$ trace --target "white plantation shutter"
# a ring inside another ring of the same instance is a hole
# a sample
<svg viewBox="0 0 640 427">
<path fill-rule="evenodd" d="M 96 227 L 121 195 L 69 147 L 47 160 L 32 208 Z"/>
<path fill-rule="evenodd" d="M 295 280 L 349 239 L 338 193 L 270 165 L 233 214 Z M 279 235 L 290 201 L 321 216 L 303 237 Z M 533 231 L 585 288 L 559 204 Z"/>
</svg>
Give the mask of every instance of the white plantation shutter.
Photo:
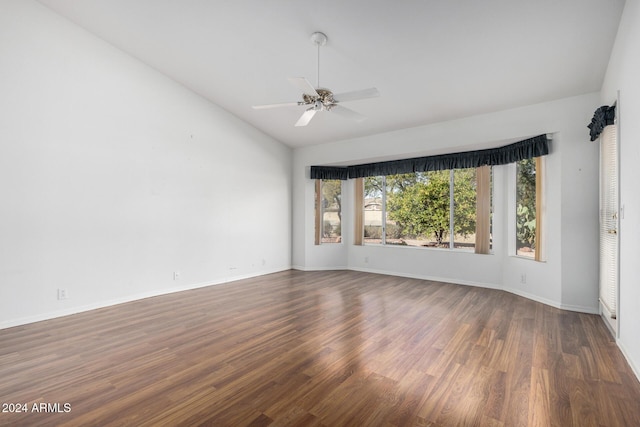
<svg viewBox="0 0 640 427">
<path fill-rule="evenodd" d="M 609 312 L 611 318 L 617 318 L 618 259 L 618 165 L 617 142 L 617 129 L 615 124 L 605 127 L 600 137 L 600 299 L 603 305 Z"/>
</svg>

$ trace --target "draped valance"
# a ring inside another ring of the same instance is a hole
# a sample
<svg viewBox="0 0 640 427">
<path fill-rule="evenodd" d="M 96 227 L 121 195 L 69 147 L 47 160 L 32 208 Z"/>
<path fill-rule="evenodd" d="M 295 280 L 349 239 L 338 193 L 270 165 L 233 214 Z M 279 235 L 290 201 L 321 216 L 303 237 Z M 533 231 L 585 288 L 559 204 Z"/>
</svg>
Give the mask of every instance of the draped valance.
<svg viewBox="0 0 640 427">
<path fill-rule="evenodd" d="M 525 159 L 542 156 L 549 153 L 549 141 L 546 135 L 540 135 L 497 148 L 422 157 L 355 165 L 343 167 L 329 166 L 311 166 L 311 179 L 338 179 L 342 180 L 372 176 L 390 175 L 452 169 L 474 168 L 486 165 L 502 165 L 516 162 Z"/>
<path fill-rule="evenodd" d="M 615 118 L 615 106 L 607 106 L 605 105 L 598 108 L 594 113 L 591 123 L 587 126 L 590 130 L 590 140 L 595 141 L 606 126 L 614 124 Z"/>
</svg>

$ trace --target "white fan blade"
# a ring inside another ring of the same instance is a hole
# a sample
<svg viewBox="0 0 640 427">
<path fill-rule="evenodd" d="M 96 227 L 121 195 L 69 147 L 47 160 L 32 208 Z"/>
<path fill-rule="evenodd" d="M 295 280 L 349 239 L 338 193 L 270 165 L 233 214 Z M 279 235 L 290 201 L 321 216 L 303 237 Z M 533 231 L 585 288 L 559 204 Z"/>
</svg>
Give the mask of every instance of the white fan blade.
<svg viewBox="0 0 640 427">
<path fill-rule="evenodd" d="M 307 80 L 303 77 L 299 77 L 297 78 L 290 78 L 288 79 L 290 83 L 300 89 L 303 93 L 308 95 L 319 96 L 312 84 Z"/>
<path fill-rule="evenodd" d="M 308 124 L 315 114 L 316 110 L 312 108 L 310 108 L 305 111 L 296 123 L 295 125 L 296 127 L 305 126 Z"/>
<path fill-rule="evenodd" d="M 302 105 L 302 103 L 294 102 L 290 102 L 292 103 L 280 103 L 276 104 L 258 105 L 252 106 L 253 109 L 268 109 L 273 108 L 286 107 Z"/>
<path fill-rule="evenodd" d="M 356 100 L 369 98 L 381 96 L 376 88 L 369 88 L 365 89 L 356 91 L 347 92 L 339 94 L 334 94 L 334 98 L 335 102 L 339 102 L 352 101 Z"/>
<path fill-rule="evenodd" d="M 336 104 L 331 107 L 330 112 L 333 112 L 346 118 L 354 120 L 358 122 L 361 122 L 367 119 L 367 117 L 363 115 L 345 107 Z"/>
</svg>

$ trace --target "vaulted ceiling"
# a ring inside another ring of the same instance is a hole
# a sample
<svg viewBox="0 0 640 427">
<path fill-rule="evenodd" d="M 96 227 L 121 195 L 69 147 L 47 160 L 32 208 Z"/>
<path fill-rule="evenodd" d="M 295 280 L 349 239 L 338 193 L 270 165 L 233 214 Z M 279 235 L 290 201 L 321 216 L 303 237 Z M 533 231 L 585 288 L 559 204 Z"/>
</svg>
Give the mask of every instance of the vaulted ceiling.
<svg viewBox="0 0 640 427">
<path fill-rule="evenodd" d="M 332 142 L 547 101 L 600 90 L 625 0 L 404 0 L 270 0 L 39 0 L 41 3 L 282 142 L 292 147 Z M 329 112 L 317 114 L 307 127 L 293 127 L 305 106 L 255 111 L 251 105 L 300 101 L 301 91 L 289 83 L 287 77 L 305 77 L 316 86 L 318 53 L 309 36 L 317 30 L 328 35 L 328 42 L 320 51 L 320 85 L 338 93 L 376 86 L 381 96 L 342 104 L 369 118 L 359 123 Z"/>
</svg>

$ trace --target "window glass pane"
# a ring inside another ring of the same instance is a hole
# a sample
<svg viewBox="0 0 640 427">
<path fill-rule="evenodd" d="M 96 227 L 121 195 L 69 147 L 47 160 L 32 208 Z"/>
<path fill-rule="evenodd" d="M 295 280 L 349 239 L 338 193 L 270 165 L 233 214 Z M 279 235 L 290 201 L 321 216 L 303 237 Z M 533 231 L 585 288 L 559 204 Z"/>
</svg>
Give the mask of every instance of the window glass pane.
<svg viewBox="0 0 640 427">
<path fill-rule="evenodd" d="M 388 177 L 393 181 L 387 183 L 387 207 L 389 223 L 387 230 L 387 238 L 395 244 L 415 246 L 425 246 L 445 248 L 449 246 L 448 240 L 450 219 L 449 176 L 449 171 L 434 171 Z"/>
<path fill-rule="evenodd" d="M 525 159 L 517 163 L 516 174 L 516 251 L 517 255 L 535 258 L 536 240 L 536 166 L 535 159 Z"/>
<path fill-rule="evenodd" d="M 475 246 L 476 220 L 476 168 L 454 170 L 454 248 L 459 249 L 466 249 L 473 250 Z"/>
<path fill-rule="evenodd" d="M 383 189 L 384 177 L 379 176 L 377 177 L 368 177 L 364 179 L 364 213 L 363 217 L 364 229 L 364 236 L 363 243 L 368 244 L 374 243 L 378 244 L 382 243 L 382 239 L 383 193 Z"/>
<path fill-rule="evenodd" d="M 408 198 L 412 190 L 416 184 L 416 174 L 403 174 L 399 175 L 391 175 L 386 177 L 386 213 L 385 236 L 385 243 L 389 245 L 416 245 L 411 239 L 416 238 L 413 234 L 413 226 L 410 221 L 410 210 L 415 208 L 408 204 L 401 206 L 404 200 Z"/>
<path fill-rule="evenodd" d="M 341 242 L 341 180 L 322 180 L 322 234 L 321 243 L 337 243 Z"/>
</svg>

